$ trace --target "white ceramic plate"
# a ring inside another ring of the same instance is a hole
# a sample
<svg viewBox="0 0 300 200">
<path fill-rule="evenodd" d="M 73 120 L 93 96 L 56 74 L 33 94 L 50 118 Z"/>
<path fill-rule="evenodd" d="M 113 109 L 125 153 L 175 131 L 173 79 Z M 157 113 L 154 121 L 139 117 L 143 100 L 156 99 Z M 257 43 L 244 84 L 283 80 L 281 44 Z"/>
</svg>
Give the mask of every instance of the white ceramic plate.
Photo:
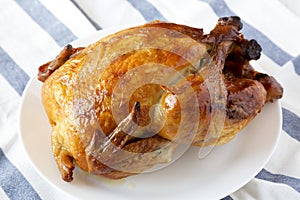
<svg viewBox="0 0 300 200">
<path fill-rule="evenodd" d="M 51 128 L 41 102 L 41 88 L 42 84 L 34 77 L 28 84 L 24 92 L 23 98 L 20 110 L 20 116 L 19 121 L 21 138 L 24 148 L 36 170 L 51 184 L 74 198 L 83 199 L 104 199 L 109 200 L 120 199 L 219 199 L 226 196 L 240 188 L 254 177 L 263 167 L 269 159 L 275 148 L 279 138 L 282 122 L 280 103 L 277 101 L 271 104 L 267 104 L 259 115 L 240 133 L 230 142 L 227 144 L 213 149 L 210 154 L 203 159 L 198 158 L 199 148 L 192 147 L 179 159 L 168 167 L 158 171 L 133 176 L 121 181 L 111 181 L 83 172 L 76 168 L 73 182 L 69 183 L 62 181 L 51 151 L 50 140 L 50 134 Z M 116 30 L 101 31 L 88 38 L 74 42 L 74 46 L 84 46 L 99 39 L 104 36 L 115 31 Z"/>
</svg>

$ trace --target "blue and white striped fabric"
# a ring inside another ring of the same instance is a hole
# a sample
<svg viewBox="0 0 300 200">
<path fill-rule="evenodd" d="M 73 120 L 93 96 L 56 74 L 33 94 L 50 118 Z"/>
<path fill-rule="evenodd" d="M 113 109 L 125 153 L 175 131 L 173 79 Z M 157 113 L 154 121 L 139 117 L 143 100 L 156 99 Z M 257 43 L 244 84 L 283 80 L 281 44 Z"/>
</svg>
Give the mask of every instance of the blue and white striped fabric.
<svg viewBox="0 0 300 200">
<path fill-rule="evenodd" d="M 118 0 L 101 1 L 71 0 L 1 0 L 0 5 L 0 199 L 68 199 L 65 195 L 51 186 L 37 174 L 31 165 L 23 151 L 17 130 L 18 110 L 22 94 L 28 80 L 36 74 L 38 66 L 56 55 L 64 45 L 74 40 L 91 34 L 98 30 L 127 24 L 134 25 L 157 19 L 199 27 L 203 27 L 207 31 L 212 28 L 219 17 L 224 16 L 238 15 L 242 18 L 244 25 L 243 32 L 247 38 L 255 38 L 263 47 L 263 60 L 254 63 L 268 73 L 274 75 L 284 87 L 285 93 L 282 100 L 283 124 L 281 137 L 277 148 L 271 159 L 260 173 L 248 183 L 237 191 L 224 198 L 237 200 L 252 199 L 300 199 L 300 57 L 300 3 L 293 0 L 257 0 L 245 1 L 223 0 Z"/>
</svg>

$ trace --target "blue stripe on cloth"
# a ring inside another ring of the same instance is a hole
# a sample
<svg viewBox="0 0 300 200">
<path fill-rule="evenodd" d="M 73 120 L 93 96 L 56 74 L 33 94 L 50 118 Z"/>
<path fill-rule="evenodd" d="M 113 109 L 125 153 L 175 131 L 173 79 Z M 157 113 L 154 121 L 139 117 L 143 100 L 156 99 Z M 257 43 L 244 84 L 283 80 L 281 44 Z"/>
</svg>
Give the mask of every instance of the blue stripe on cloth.
<svg viewBox="0 0 300 200">
<path fill-rule="evenodd" d="M 273 174 L 265 169 L 263 169 L 258 173 L 260 174 L 257 174 L 255 178 L 256 178 L 272 182 L 277 183 L 285 184 L 291 187 L 296 190 L 296 191 L 300 193 L 300 179 L 299 179 L 292 177 L 279 174 Z"/>
<path fill-rule="evenodd" d="M 160 20 L 164 21 L 168 21 L 154 6 L 145 0 L 128 0 L 128 2 L 142 14 L 146 21 Z"/>
<path fill-rule="evenodd" d="M 78 38 L 62 23 L 46 8 L 37 0 L 15 0 L 24 11 L 51 36 L 60 46 L 64 46 L 68 43 Z"/>
<path fill-rule="evenodd" d="M 293 63 L 296 74 L 298 74 L 300 77 L 300 55 L 299 55 L 294 59 L 292 60 L 292 64 Z"/>
<path fill-rule="evenodd" d="M 100 30 L 102 29 L 94 20 L 90 18 L 86 12 L 77 4 L 78 3 L 74 1 L 76 0 L 70 0 L 74 5 L 87 19 L 96 29 L 96 30 Z"/>
<path fill-rule="evenodd" d="M 234 200 L 229 196 L 227 196 L 221 199 L 222 200 Z"/>
<path fill-rule="evenodd" d="M 300 141 L 300 117 L 297 116 L 297 115 L 290 111 L 284 108 L 282 108 L 283 120 L 283 130 L 288 133 L 291 137 L 299 141 Z"/>
<path fill-rule="evenodd" d="M 279 65 L 282 66 L 289 61 L 293 59 L 293 57 L 278 46 L 273 42 L 266 36 L 261 32 L 247 23 L 243 21 L 243 31 L 244 35 L 248 38 L 255 38 L 262 47 L 263 49 L 263 53 L 266 55 Z M 231 10 L 230 9 L 223 0 L 199 0 L 205 2 L 209 4 L 217 15 L 220 17 L 229 16 L 236 16 L 236 14 Z"/>
<path fill-rule="evenodd" d="M 0 185 L 3 190 L 6 194 L 8 198 L 13 200 L 13 199 L 17 200 L 22 199 L 31 199 L 36 200 L 41 199 L 40 197 L 30 184 L 17 168 L 7 159 L 3 152 L 1 148 L 0 149 Z"/>
<path fill-rule="evenodd" d="M 21 96 L 26 85 L 29 80 L 29 76 L 21 69 L 5 51 L 0 47 L 0 73 L 9 83 L 15 90 L 20 96 Z"/>
</svg>

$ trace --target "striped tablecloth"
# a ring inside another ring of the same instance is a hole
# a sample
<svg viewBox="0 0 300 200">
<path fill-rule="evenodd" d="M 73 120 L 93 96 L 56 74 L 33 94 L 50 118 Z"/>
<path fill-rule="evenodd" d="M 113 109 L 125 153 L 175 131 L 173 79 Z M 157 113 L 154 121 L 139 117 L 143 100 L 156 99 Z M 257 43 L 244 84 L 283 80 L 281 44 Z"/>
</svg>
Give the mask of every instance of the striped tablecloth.
<svg viewBox="0 0 300 200">
<path fill-rule="evenodd" d="M 97 0 L 0 0 L 0 7 L 0 199 L 69 199 L 63 193 L 50 186 L 33 168 L 23 150 L 18 133 L 18 113 L 23 91 L 29 79 L 37 74 L 37 67 L 55 56 L 64 45 L 78 38 L 85 37 L 99 30 L 128 24 L 132 25 L 141 24 L 155 19 L 201 27 L 208 31 L 212 29 L 219 17 L 236 15 L 242 18 L 244 25 L 243 32 L 247 38 L 254 38 L 262 45 L 264 62 L 269 64 L 260 67 L 270 74 L 276 77 L 285 89 L 282 102 L 283 124 L 279 144 L 267 165 L 247 184 L 235 192 L 224 198 L 227 199 L 300 199 L 300 73 L 300 3 L 292 0 L 257 0 L 245 1 L 221 0 Z M 258 66 L 261 61 L 257 61 Z"/>
</svg>

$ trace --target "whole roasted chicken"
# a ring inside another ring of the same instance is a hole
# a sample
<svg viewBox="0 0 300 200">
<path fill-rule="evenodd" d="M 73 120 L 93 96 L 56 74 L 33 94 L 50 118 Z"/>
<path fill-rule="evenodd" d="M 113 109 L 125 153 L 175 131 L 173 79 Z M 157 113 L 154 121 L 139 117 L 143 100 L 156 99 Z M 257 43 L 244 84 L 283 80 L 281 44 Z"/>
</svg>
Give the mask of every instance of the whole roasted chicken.
<svg viewBox="0 0 300 200">
<path fill-rule="evenodd" d="M 42 101 L 52 127 L 51 141 L 54 156 L 63 180 L 73 181 L 73 170 L 76 164 L 83 170 L 110 178 L 117 179 L 140 173 L 158 164 L 170 161 L 174 151 L 179 144 L 202 146 L 223 144 L 228 142 L 260 112 L 264 104 L 282 97 L 283 89 L 274 78 L 254 70 L 248 61 L 260 58 L 261 46 L 254 40 L 247 40 L 240 31 L 242 24 L 239 17 L 225 17 L 219 19 L 214 29 L 208 34 L 204 34 L 203 30 L 182 25 L 157 21 L 124 30 L 103 38 L 85 48 L 81 47 L 77 48 L 67 45 L 57 57 L 39 68 L 39 80 L 44 82 L 42 90 Z"/>
</svg>

